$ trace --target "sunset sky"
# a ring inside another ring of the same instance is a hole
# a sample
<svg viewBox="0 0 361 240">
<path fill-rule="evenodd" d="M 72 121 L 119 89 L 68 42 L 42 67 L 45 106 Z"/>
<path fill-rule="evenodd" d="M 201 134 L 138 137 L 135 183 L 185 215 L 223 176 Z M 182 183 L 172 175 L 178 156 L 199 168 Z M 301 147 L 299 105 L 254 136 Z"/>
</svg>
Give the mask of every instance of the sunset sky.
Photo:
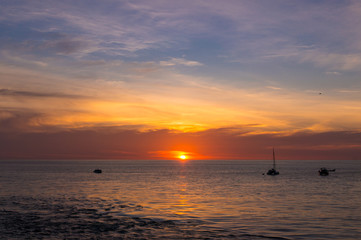
<svg viewBox="0 0 361 240">
<path fill-rule="evenodd" d="M 175 159 L 184 154 L 189 159 L 271 159 L 272 147 L 276 148 L 277 159 L 361 159 L 361 1 L 317 0 L 292 1 L 274 0 L 217 0 L 167 1 L 163 0 L 125 1 L 106 0 L 98 1 L 46 1 L 2 0 L 0 7 L 0 159 L 22 158 L 61 159 Z"/>
</svg>

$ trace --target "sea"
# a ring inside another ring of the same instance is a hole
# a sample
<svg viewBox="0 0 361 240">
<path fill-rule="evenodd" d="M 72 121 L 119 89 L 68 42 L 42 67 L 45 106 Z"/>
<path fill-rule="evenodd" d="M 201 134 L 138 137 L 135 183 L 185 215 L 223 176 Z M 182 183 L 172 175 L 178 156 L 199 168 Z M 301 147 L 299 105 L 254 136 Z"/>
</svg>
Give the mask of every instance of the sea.
<svg viewBox="0 0 361 240">
<path fill-rule="evenodd" d="M 184 161 L 172 160 L 0 160 L 0 239 L 258 239 L 361 239 L 361 160 L 319 161 L 306 160 L 302 161 L 281 160 L 277 161 L 278 176 L 269 176 L 264 174 L 272 165 L 272 160 L 188 160 Z M 322 167 L 337 170 L 326 176 L 320 176 L 317 170 Z M 102 174 L 97 174 L 92 171 L 97 168 L 102 169 Z"/>
</svg>

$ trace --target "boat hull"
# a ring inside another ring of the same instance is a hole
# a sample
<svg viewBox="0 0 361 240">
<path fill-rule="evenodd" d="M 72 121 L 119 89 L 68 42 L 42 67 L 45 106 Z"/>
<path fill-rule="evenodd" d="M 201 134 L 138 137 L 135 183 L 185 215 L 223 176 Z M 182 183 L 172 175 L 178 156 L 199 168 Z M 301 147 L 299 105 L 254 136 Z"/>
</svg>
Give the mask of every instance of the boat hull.
<svg viewBox="0 0 361 240">
<path fill-rule="evenodd" d="M 328 176 L 329 174 L 329 170 L 326 169 L 326 168 L 322 168 L 318 171 L 320 176 Z"/>
<path fill-rule="evenodd" d="M 265 174 L 274 176 L 276 175 L 279 175 L 279 172 L 274 169 L 271 169 Z"/>
</svg>

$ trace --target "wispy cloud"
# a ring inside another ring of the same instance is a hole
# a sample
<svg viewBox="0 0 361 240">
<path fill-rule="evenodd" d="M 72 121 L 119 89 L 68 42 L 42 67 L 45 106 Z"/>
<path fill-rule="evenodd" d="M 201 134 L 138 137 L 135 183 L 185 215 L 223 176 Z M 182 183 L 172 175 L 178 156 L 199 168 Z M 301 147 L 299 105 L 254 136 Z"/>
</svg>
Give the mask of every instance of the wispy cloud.
<svg viewBox="0 0 361 240">
<path fill-rule="evenodd" d="M 359 16 L 358 5 L 356 1 L 347 4 L 329 3 L 326 10 L 322 3 L 316 3 L 312 1 L 304 1 L 297 4 L 291 4 L 278 1 L 272 4 L 266 1 L 231 1 L 221 2 L 215 1 L 186 1 L 181 4 L 173 2 L 155 1 L 122 2 L 110 1 L 111 9 L 106 4 L 94 3 L 90 6 L 84 3 L 79 3 L 76 7 L 72 2 L 62 1 L 51 1 L 46 4 L 31 2 L 14 7 L 11 3 L 2 5 L 2 21 L 16 23 L 32 20 L 38 23 L 36 29 L 29 25 L 33 32 L 53 34 L 57 33 L 67 37 L 56 39 L 48 39 L 43 46 L 54 49 L 58 53 L 68 54 L 79 50 L 83 55 L 92 54 L 114 56 L 129 56 L 133 53 L 143 50 L 184 49 L 184 46 L 191 45 L 194 38 L 211 37 L 222 43 L 222 48 L 231 59 L 251 60 L 255 58 L 259 60 L 264 60 L 268 58 L 284 58 L 313 63 L 318 67 L 343 70 L 356 70 L 360 64 L 358 44 L 361 36 L 361 31 L 354 28 L 350 31 L 346 31 Z M 173 61 L 163 61 L 162 64 L 177 64 Z M 313 47 L 312 51 L 299 46 Z M 180 59 L 171 55 L 169 59 Z M 345 52 L 340 52 L 340 47 Z"/>
<path fill-rule="evenodd" d="M 301 56 L 301 61 L 309 62 L 313 62 L 316 66 L 323 67 L 327 69 L 333 70 L 346 71 L 352 70 L 357 71 L 361 68 L 361 59 L 360 54 L 346 54 L 328 53 L 317 51 L 318 50 L 312 51 L 313 50 L 302 53 L 302 54 L 298 55 Z M 331 72 L 335 74 L 335 71 Z M 329 73 L 331 73 L 330 70 Z"/>
<path fill-rule="evenodd" d="M 48 93 L 50 92 L 45 93 L 28 91 L 21 91 L 6 89 L 0 89 L 0 96 L 6 96 L 23 97 L 27 97 L 46 98 L 85 98 L 85 96 L 76 95 L 57 93 Z"/>
<path fill-rule="evenodd" d="M 343 93 L 360 93 L 361 91 L 361 90 L 338 90 L 338 92 Z"/>
<path fill-rule="evenodd" d="M 273 90 L 282 90 L 282 88 L 273 86 L 269 86 L 265 87 Z"/>
<path fill-rule="evenodd" d="M 187 59 L 181 58 L 171 58 L 170 60 L 166 61 L 160 61 L 160 65 L 163 66 L 171 66 L 182 65 L 190 67 L 200 66 L 204 65 L 202 63 L 195 61 L 185 60 Z"/>
<path fill-rule="evenodd" d="M 341 73 L 336 71 L 331 72 L 327 71 L 329 72 L 325 72 L 326 74 L 331 75 L 341 75 Z"/>
<path fill-rule="evenodd" d="M 0 55 L 0 96 L 13 99 L 9 102 L 0 104 L 19 108 L 23 104 L 13 98 L 28 98 L 26 109 L 44 113 L 47 117 L 46 124 L 58 124 L 64 122 L 73 127 L 96 124 L 147 126 L 153 128 L 196 130 L 238 125 L 254 126 L 247 130 L 256 133 L 306 130 L 323 131 L 349 128 L 358 129 L 359 115 L 336 124 L 344 115 L 352 115 L 347 106 L 361 103 L 359 97 L 344 99 L 334 94 L 341 83 L 331 79 L 342 78 L 342 88 L 357 91 L 360 87 L 355 77 L 346 74 L 361 70 L 360 46 L 361 31 L 354 27 L 361 12 L 351 6 L 358 6 L 356 1 L 342 3 L 333 1 L 329 3 L 309 1 L 290 3 L 282 1 L 210 1 L 136 1 L 112 1 L 75 4 L 71 1 L 24 2 L 1 2 L 0 26 L 9 34 L 0 38 L 3 48 Z M 60 98 L 51 100 L 61 111 L 58 115 L 39 101 L 46 98 Z M 324 89 L 324 83 L 330 91 L 321 98 L 315 94 L 305 93 L 305 89 Z M 93 96 L 87 99 L 79 96 Z"/>
</svg>

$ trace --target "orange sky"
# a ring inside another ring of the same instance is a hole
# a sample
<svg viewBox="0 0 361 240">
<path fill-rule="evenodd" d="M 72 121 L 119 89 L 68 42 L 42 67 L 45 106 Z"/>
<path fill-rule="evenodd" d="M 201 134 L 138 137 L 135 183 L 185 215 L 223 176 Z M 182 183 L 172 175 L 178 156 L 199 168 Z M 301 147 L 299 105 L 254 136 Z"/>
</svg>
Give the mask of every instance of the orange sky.
<svg viewBox="0 0 361 240">
<path fill-rule="evenodd" d="M 89 129 L 24 133 L 5 131 L 0 135 L 0 159 L 9 159 L 13 158 L 22 159 L 129 159 L 178 159 L 182 153 L 189 159 L 271 159 L 272 148 L 276 147 L 277 159 L 333 159 L 337 160 L 348 159 L 358 159 L 361 153 L 359 141 L 361 134 L 349 132 L 332 132 L 322 133 L 302 132 L 290 135 L 264 134 L 250 135 L 246 132 L 241 134 L 233 129 L 216 129 L 197 132 L 171 132 L 167 130 L 161 130 L 141 132 L 134 130 L 126 130 L 107 128 Z"/>
<path fill-rule="evenodd" d="M 354 1 L 341 2 L 301 1 L 293 4 L 250 1 L 187 1 L 183 3 L 150 1 L 104 3 L 100 1 L 92 4 L 50 1 L 42 4 L 22 0 L 0 3 L 0 55 L 0 158 L 86 158 L 173 159 L 184 153 L 191 159 L 267 159 L 273 145 L 282 159 L 360 159 L 361 107 L 361 30 L 355 27 L 361 18 L 361 3 Z"/>
</svg>

